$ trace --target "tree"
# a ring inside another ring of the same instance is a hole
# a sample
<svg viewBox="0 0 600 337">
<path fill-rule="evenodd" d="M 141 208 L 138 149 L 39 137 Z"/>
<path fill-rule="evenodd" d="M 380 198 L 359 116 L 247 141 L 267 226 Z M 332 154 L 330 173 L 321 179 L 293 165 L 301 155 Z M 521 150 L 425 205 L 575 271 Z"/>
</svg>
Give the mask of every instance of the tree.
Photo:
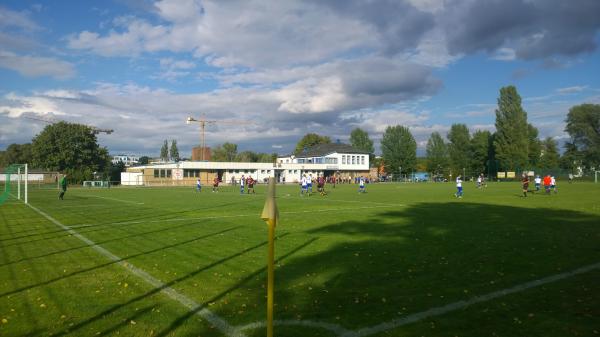
<svg viewBox="0 0 600 337">
<path fill-rule="evenodd" d="M 471 169 L 475 174 L 484 173 L 488 165 L 488 161 L 491 159 L 492 145 L 492 136 L 489 131 L 485 131 L 477 130 L 473 135 L 471 142 Z"/>
<path fill-rule="evenodd" d="M 237 154 L 237 144 L 229 143 L 227 142 L 223 144 L 216 147 L 212 149 L 212 160 L 214 161 L 227 162 L 231 162 L 235 161 Z"/>
<path fill-rule="evenodd" d="M 552 169 L 559 167 L 560 154 L 559 156 L 558 146 L 557 142 L 551 137 L 547 137 L 541 144 L 542 149 L 542 153 L 540 161 L 540 168 L 547 169 Z"/>
<path fill-rule="evenodd" d="M 247 150 L 241 152 L 236 156 L 235 161 L 240 162 L 257 162 L 258 160 L 258 154 L 252 151 Z"/>
<path fill-rule="evenodd" d="M 582 162 L 582 154 L 578 151 L 576 146 L 572 143 L 568 142 L 564 145 L 566 150 L 560 158 L 560 167 L 568 170 L 573 171 L 579 166 L 581 166 Z"/>
<path fill-rule="evenodd" d="M 168 161 L 169 157 L 168 148 L 168 141 L 165 139 L 160 151 L 160 157 L 162 161 Z"/>
<path fill-rule="evenodd" d="M 427 143 L 426 149 L 427 159 L 427 170 L 437 175 L 441 174 L 448 166 L 448 149 L 441 135 L 437 132 L 433 132 L 430 137 Z"/>
<path fill-rule="evenodd" d="M 542 150 L 542 144 L 538 137 L 539 132 L 537 128 L 530 124 L 528 124 L 528 161 L 531 167 L 538 167 Z"/>
<path fill-rule="evenodd" d="M 327 136 L 321 136 L 317 134 L 313 133 L 307 133 L 297 144 L 294 153 L 296 155 L 298 155 L 304 151 L 304 150 L 309 148 L 318 144 L 327 144 L 331 143 L 331 139 Z"/>
<path fill-rule="evenodd" d="M 368 133 L 359 128 L 355 128 L 350 135 L 350 142 L 353 147 L 357 149 L 362 150 L 369 153 L 370 161 L 371 162 L 374 156 L 374 150 L 373 141 L 369 137 Z"/>
<path fill-rule="evenodd" d="M 471 141 L 469 131 L 465 124 L 453 124 L 448 134 L 449 145 L 448 145 L 451 170 L 453 176 L 462 175 L 464 170 L 471 168 Z"/>
<path fill-rule="evenodd" d="M 402 174 L 402 172 L 409 172 L 415 169 L 416 165 L 416 142 L 408 127 L 398 125 L 396 126 L 389 126 L 387 127 L 380 144 L 386 172 L 397 174 Z"/>
<path fill-rule="evenodd" d="M 78 182 L 84 180 L 88 180 L 93 178 L 93 172 L 100 172 L 106 175 L 110 162 L 107 148 L 98 146 L 96 136 L 90 127 L 83 125 L 64 122 L 61 122 L 46 126 L 42 132 L 34 137 L 31 147 L 33 166 L 49 170 L 56 171 L 65 172 L 70 175 L 70 179 Z"/>
<path fill-rule="evenodd" d="M 147 165 L 149 163 L 149 159 L 151 159 L 147 156 L 143 156 L 139 158 L 138 163 L 138 164 L 143 165 Z"/>
<path fill-rule="evenodd" d="M 172 141 L 169 154 L 170 158 L 175 161 L 179 161 L 180 159 L 179 153 L 176 140 L 172 140 Z"/>
<path fill-rule="evenodd" d="M 9 166 L 7 165 L 18 163 L 31 163 L 32 159 L 31 144 L 27 143 L 28 144 L 12 144 L 7 147 L 3 154 L 0 158 L 0 167 Z"/>
<path fill-rule="evenodd" d="M 580 157 L 584 166 L 598 168 L 600 165 L 600 105 L 596 104 L 582 104 L 571 108 L 567 116 L 565 131 L 570 134 L 571 140 L 569 143 L 573 148 L 571 149 L 577 157 Z"/>
<path fill-rule="evenodd" d="M 529 135 L 529 131 L 527 121 L 527 115 L 521 106 L 521 98 L 514 86 L 500 88 L 500 96 L 498 99 L 498 107 L 496 110 L 496 120 L 495 125 L 497 130 L 494 139 L 494 143 L 496 159 L 500 160 L 502 167 L 507 170 L 515 171 L 519 169 L 523 169 L 528 165 Z"/>
<path fill-rule="evenodd" d="M 121 181 L 121 172 L 125 172 L 126 170 L 125 164 L 121 161 L 120 161 L 115 164 L 111 164 L 109 170 L 109 180 L 112 182 L 116 182 L 120 183 Z"/>
</svg>

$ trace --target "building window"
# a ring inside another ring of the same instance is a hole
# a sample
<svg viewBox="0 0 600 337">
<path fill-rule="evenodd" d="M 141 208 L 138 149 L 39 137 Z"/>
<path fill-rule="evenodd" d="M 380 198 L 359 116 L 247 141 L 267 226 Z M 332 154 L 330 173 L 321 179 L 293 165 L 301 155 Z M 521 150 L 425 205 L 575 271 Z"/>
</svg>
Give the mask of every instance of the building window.
<svg viewBox="0 0 600 337">
<path fill-rule="evenodd" d="M 292 172 L 292 170 L 288 170 L 288 173 L 291 174 Z"/>
<path fill-rule="evenodd" d="M 154 178 L 159 178 L 159 170 L 155 169 L 153 170 L 154 172 Z"/>
<path fill-rule="evenodd" d="M 303 164 L 304 162 L 305 164 L 305 159 L 297 159 L 297 163 Z"/>
<path fill-rule="evenodd" d="M 171 169 L 167 169 L 166 172 L 166 176 L 167 178 L 171 178 L 172 171 Z"/>
<path fill-rule="evenodd" d="M 297 172 L 297 170 L 294 170 L 293 173 L 296 174 Z"/>
<path fill-rule="evenodd" d="M 361 164 L 364 165 L 365 163 L 365 156 L 361 156 Z"/>
<path fill-rule="evenodd" d="M 351 156 L 351 164 L 354 164 L 352 165 L 356 164 L 355 156 Z"/>
<path fill-rule="evenodd" d="M 286 159 L 286 163 L 289 163 L 289 159 Z"/>
<path fill-rule="evenodd" d="M 342 164 L 345 165 L 346 163 L 346 156 L 344 155 L 342 155 Z"/>
<path fill-rule="evenodd" d="M 267 174 L 270 174 L 271 172 L 271 170 L 267 170 Z"/>
</svg>

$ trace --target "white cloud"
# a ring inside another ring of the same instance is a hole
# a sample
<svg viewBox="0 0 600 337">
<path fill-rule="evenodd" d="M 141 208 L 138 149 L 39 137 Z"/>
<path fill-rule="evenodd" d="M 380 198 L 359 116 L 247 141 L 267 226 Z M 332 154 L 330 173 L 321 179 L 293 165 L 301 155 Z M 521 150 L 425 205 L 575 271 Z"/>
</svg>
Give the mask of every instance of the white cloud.
<svg viewBox="0 0 600 337">
<path fill-rule="evenodd" d="M 9 93 L 0 100 L 0 113 L 4 113 L 13 118 L 21 117 L 24 114 L 29 113 L 39 115 L 46 115 L 50 114 L 59 115 L 64 115 L 56 103 L 51 99 L 40 97 L 29 96 L 31 97 L 19 96 L 13 93 Z"/>
<path fill-rule="evenodd" d="M 13 27 L 25 30 L 26 31 L 35 31 L 41 29 L 38 24 L 33 21 L 26 12 L 16 12 L 0 6 L 0 28 L 5 27 Z"/>
<path fill-rule="evenodd" d="M 75 69 L 72 64 L 55 58 L 24 55 L 18 55 L 12 52 L 0 50 L 0 67 L 14 70 L 27 77 L 35 77 L 48 76 L 63 80 L 73 77 L 75 74 Z"/>
<path fill-rule="evenodd" d="M 516 53 L 514 49 L 510 48 L 502 47 L 504 48 L 499 48 L 492 57 L 492 59 L 504 61 L 512 61 L 516 59 Z"/>
<path fill-rule="evenodd" d="M 568 87 L 556 89 L 556 92 L 563 95 L 578 93 L 583 91 L 587 89 L 589 87 L 587 86 L 570 86 L 572 87 Z"/>
</svg>

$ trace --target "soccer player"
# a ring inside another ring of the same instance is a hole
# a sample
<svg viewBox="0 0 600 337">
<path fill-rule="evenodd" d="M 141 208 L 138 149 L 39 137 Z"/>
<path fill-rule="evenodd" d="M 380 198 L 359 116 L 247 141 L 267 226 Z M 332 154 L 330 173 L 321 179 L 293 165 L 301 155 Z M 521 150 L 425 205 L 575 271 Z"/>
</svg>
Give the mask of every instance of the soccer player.
<svg viewBox="0 0 600 337">
<path fill-rule="evenodd" d="M 218 176 L 217 178 L 216 176 L 213 181 L 213 187 L 212 192 L 218 192 L 219 180 Z"/>
<path fill-rule="evenodd" d="M 528 187 L 529 183 L 529 179 L 526 173 L 523 173 L 522 176 L 522 185 L 523 197 L 527 197 Z"/>
<path fill-rule="evenodd" d="M 543 180 L 544 188 L 545 188 L 545 192 L 546 194 L 550 194 L 550 191 L 551 179 L 550 175 L 546 175 Z"/>
<path fill-rule="evenodd" d="M 363 176 L 360 176 L 359 179 L 359 193 L 364 193 L 366 192 L 365 187 L 365 180 Z"/>
<path fill-rule="evenodd" d="M 60 181 L 61 193 L 60 191 L 59 198 L 60 200 L 64 200 L 64 195 L 66 192 L 68 183 L 66 177 L 67 179 L 67 174 L 64 174 Z"/>
<path fill-rule="evenodd" d="M 551 180 L 550 185 L 551 190 L 556 194 L 557 192 L 556 184 L 556 180 L 554 176 L 551 176 Z"/>
<path fill-rule="evenodd" d="M 240 179 L 240 194 L 244 195 L 242 194 L 244 194 L 245 178 L 243 174 Z"/>
<path fill-rule="evenodd" d="M 254 186 L 255 182 L 253 178 L 250 175 L 247 180 L 248 190 L 247 188 L 247 192 L 249 195 L 252 191 L 252 194 L 255 194 Z"/>
<path fill-rule="evenodd" d="M 309 174 L 309 177 L 307 179 L 307 188 L 309 191 L 309 195 L 312 194 L 313 191 L 312 186 L 313 181 L 312 174 Z"/>
<path fill-rule="evenodd" d="M 201 192 L 201 183 L 200 178 L 198 178 L 196 184 L 196 190 L 197 192 Z"/>
<path fill-rule="evenodd" d="M 536 191 L 537 193 L 540 190 L 541 182 L 542 181 L 539 175 L 538 174 L 534 180 Z"/>
<path fill-rule="evenodd" d="M 480 174 L 477 179 L 477 188 L 480 189 L 482 185 L 482 178 Z"/>
<path fill-rule="evenodd" d="M 307 182 L 307 178 L 305 174 L 304 174 L 301 179 L 301 195 L 304 195 L 305 190 L 308 195 Z"/>
<path fill-rule="evenodd" d="M 321 175 L 317 178 L 317 182 L 318 190 L 321 196 L 327 195 L 324 189 L 325 181 L 325 179 L 323 175 Z"/>
<path fill-rule="evenodd" d="M 462 179 L 460 175 L 456 177 L 456 185 L 457 191 L 455 195 L 455 197 L 460 198 L 462 198 L 463 194 Z"/>
</svg>

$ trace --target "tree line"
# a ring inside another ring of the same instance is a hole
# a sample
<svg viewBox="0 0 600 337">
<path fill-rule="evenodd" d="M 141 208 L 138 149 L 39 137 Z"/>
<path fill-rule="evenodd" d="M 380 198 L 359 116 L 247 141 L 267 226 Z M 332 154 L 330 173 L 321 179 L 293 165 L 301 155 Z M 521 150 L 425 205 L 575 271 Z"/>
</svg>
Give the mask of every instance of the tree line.
<svg viewBox="0 0 600 337">
<path fill-rule="evenodd" d="M 502 171 L 520 171 L 532 169 L 552 169 L 561 168 L 569 170 L 579 167 L 600 170 L 600 104 L 583 104 L 572 107 L 567 115 L 565 131 L 571 136 L 561 157 L 556 140 L 548 137 L 540 141 L 537 128 L 527 122 L 527 114 L 521 106 L 521 98 L 514 86 L 501 88 L 496 111 L 495 132 L 480 130 L 471 133 L 466 124 L 452 124 L 445 140 L 439 132 L 433 132 L 429 137 L 426 148 L 425 170 L 440 175 L 456 175 L 468 170 L 472 174 Z M 111 164 L 107 149 L 98 145 L 96 135 L 90 127 L 78 124 L 59 122 L 46 127 L 27 144 L 10 144 L 5 151 L 0 151 L 0 168 L 15 163 L 30 163 L 30 167 L 54 171 L 67 172 L 73 181 L 91 180 L 99 176 L 115 181 L 125 167 Z M 409 173 L 417 169 L 416 142 L 407 126 L 387 126 L 380 143 L 383 165 L 387 173 Z M 212 161 L 257 162 L 273 162 L 279 155 L 249 151 L 238 152 L 237 144 L 225 143 L 211 149 Z M 350 134 L 351 145 L 370 154 L 372 164 L 377 167 L 380 163 L 374 157 L 374 145 L 367 132 L 356 127 Z M 309 133 L 297 143 L 294 151 L 296 155 L 317 144 L 331 143 L 330 137 Z M 176 141 L 172 139 L 170 148 L 166 139 L 161 149 L 161 159 L 180 159 Z"/>
<path fill-rule="evenodd" d="M 600 105 L 584 104 L 572 107 L 567 116 L 565 130 L 571 138 L 565 145 L 565 152 L 561 157 L 557 141 L 550 137 L 540 140 L 538 129 L 527 121 L 527 114 L 521 105 L 521 98 L 514 86 L 500 88 L 495 124 L 496 132 L 478 130 L 471 134 L 466 124 L 452 124 L 445 141 L 440 133 L 434 132 L 430 135 L 426 147 L 426 170 L 437 175 L 451 175 L 456 176 L 465 172 L 472 174 L 494 174 L 499 171 L 549 170 L 560 168 L 572 171 L 576 168 L 589 169 L 598 169 L 600 165 Z M 382 157 L 386 172 L 404 174 L 415 170 L 417 165 L 416 156 L 416 144 L 414 138 L 407 127 L 399 126 L 391 126 L 386 129 L 381 142 Z"/>
</svg>

